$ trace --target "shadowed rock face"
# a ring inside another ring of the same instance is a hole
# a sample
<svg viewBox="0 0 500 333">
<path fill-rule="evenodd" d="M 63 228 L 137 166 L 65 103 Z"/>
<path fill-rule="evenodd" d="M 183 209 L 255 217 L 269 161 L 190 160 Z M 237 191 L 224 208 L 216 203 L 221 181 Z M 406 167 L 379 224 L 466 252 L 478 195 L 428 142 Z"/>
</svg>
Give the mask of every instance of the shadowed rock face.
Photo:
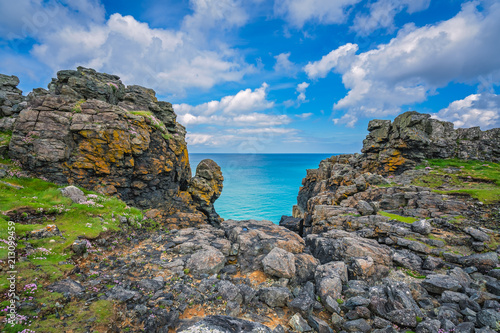
<svg viewBox="0 0 500 333">
<path fill-rule="evenodd" d="M 15 123 L 9 150 L 11 158 L 19 160 L 23 168 L 56 183 L 77 185 L 93 190 L 119 197 L 128 203 L 142 209 L 155 208 L 155 216 L 174 226 L 186 226 L 204 222 L 219 225 L 220 219 L 213 207 L 214 201 L 221 195 L 223 178 L 220 169 L 214 161 L 206 160 L 199 166 L 195 177 L 191 178 L 191 174 L 185 137 L 185 128 L 176 121 L 176 116 L 170 103 L 157 101 L 153 90 L 138 86 L 124 86 L 117 76 L 99 73 L 91 69 L 79 67 L 77 71 L 70 70 L 60 71 L 49 85 L 49 90 L 37 89 L 28 96 L 29 106 L 21 112 Z"/>
</svg>

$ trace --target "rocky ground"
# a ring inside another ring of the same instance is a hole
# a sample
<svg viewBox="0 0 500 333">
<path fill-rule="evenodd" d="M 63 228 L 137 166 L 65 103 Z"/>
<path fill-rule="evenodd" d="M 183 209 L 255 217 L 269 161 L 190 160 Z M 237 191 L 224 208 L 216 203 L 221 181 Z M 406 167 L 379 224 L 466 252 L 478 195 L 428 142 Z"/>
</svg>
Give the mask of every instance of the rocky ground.
<svg viewBox="0 0 500 333">
<path fill-rule="evenodd" d="M 177 230 L 139 228 L 123 216 L 115 216 L 124 232 L 104 234 L 89 241 L 77 241 L 72 245 L 73 257 L 65 261 L 74 267 L 54 283 L 42 282 L 39 287 L 53 292 L 57 297 L 57 307 L 42 307 L 34 310 L 38 317 L 29 328 L 37 332 L 166 332 L 170 331 L 185 332 L 382 332 L 490 332 L 499 329 L 500 313 L 500 288 L 497 252 L 498 231 L 469 224 L 452 224 L 444 218 L 414 219 L 412 223 L 398 221 L 403 215 L 383 216 L 357 202 L 358 208 L 331 205 L 330 225 L 323 231 L 310 232 L 303 238 L 291 230 L 300 228 L 300 219 L 283 217 L 282 223 L 291 229 L 264 221 L 224 221 L 219 229 L 209 225 Z M 474 200 L 475 214 L 498 208 L 479 204 Z M 107 320 L 102 320 L 94 309 L 105 304 Z M 30 309 L 30 301 L 19 303 L 20 309 Z M 467 206 L 468 200 L 456 200 Z M 377 178 L 389 182 L 392 178 Z M 414 190 L 414 185 L 402 186 Z"/>
<path fill-rule="evenodd" d="M 2 328 L 7 332 L 381 332 L 492 332 L 500 330 L 499 233 L 500 209 L 500 129 L 483 132 L 477 129 L 455 131 L 451 125 L 414 112 L 405 113 L 392 121 L 371 121 L 362 154 L 342 155 L 323 160 L 317 170 L 309 170 L 299 193 L 293 217 L 284 216 L 279 226 L 267 221 L 221 221 L 212 206 L 222 189 L 222 176 L 215 162 L 207 160 L 199 164 L 194 178 L 189 176 L 183 153 L 176 153 L 175 144 L 184 142 L 182 131 L 175 123 L 175 114 L 146 88 L 122 85 L 117 77 L 80 68 L 76 71 L 62 71 L 46 90 L 35 90 L 25 106 L 13 77 L 1 77 L 0 84 L 10 97 L 1 100 L 4 117 L 0 119 L 0 129 L 4 158 L 0 162 L 0 238 L 8 246 L 7 226 L 12 222 L 16 224 L 18 273 L 16 288 L 17 326 Z M 123 130 L 124 142 L 141 147 L 141 152 L 127 152 L 111 134 L 132 121 L 151 139 L 146 143 L 131 135 L 129 126 Z M 51 142 L 76 152 L 51 165 L 41 154 L 46 152 L 40 142 Z M 162 159 L 176 164 L 162 174 L 160 183 L 155 182 L 155 170 L 124 162 Z M 62 177 L 82 187 L 56 185 L 40 179 L 41 166 L 48 164 L 51 176 Z M 170 115 L 165 133 L 151 125 L 151 116 Z M 79 162 L 83 155 L 109 167 L 109 174 Z M 9 283 L 2 281 L 0 299 L 3 312 L 7 313 Z M 145 200 L 156 192 L 167 196 L 168 207 Z M 7 246 L 0 246 L 1 272 L 7 274 Z M 30 152 L 21 162 L 6 158 L 20 156 L 23 149 Z M 101 123 L 105 117 L 114 118 L 114 127 Z M 102 191 L 101 178 L 106 189 L 113 185 L 117 192 Z M 100 154 L 112 148 L 123 155 Z M 30 136 L 28 126 L 43 127 Z M 57 130 L 62 126 L 63 139 L 57 139 Z M 78 118 L 94 116 L 86 123 Z M 139 108 L 148 108 L 150 113 L 140 113 Z M 188 210 L 175 210 L 176 203 Z"/>
</svg>

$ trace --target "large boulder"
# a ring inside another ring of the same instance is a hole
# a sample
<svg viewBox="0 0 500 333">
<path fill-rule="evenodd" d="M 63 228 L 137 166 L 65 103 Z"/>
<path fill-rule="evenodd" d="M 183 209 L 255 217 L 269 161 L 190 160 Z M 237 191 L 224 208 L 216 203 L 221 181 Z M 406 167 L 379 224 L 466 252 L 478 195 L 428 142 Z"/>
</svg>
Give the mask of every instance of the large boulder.
<svg viewBox="0 0 500 333">
<path fill-rule="evenodd" d="M 292 254 L 299 254 L 303 252 L 305 247 L 305 242 L 299 235 L 281 226 L 276 225 L 270 221 L 262 220 L 263 221 L 249 220 L 242 221 L 226 220 L 221 225 L 224 230 L 227 237 L 231 242 L 236 244 L 238 261 L 243 271 L 253 271 L 262 269 L 262 260 L 276 247 L 284 250 Z M 289 270 L 294 270 L 290 266 Z"/>
<path fill-rule="evenodd" d="M 47 289 L 53 292 L 63 293 L 62 294 L 66 293 L 70 295 L 76 295 L 81 293 L 86 289 L 77 281 L 75 281 L 70 279 L 66 279 L 54 283 L 48 286 Z"/>
<path fill-rule="evenodd" d="M 380 245 L 377 241 L 361 237 L 353 233 L 346 232 L 342 230 L 331 230 L 331 231 L 318 235 L 313 234 L 306 237 L 306 243 L 311 250 L 313 256 L 318 259 L 322 263 L 327 263 L 331 261 L 344 261 L 349 264 L 349 273 L 352 278 L 364 279 L 368 278 L 385 276 L 389 271 L 388 267 L 392 266 L 392 252 L 390 248 L 384 245 Z"/>
<path fill-rule="evenodd" d="M 294 277 L 296 272 L 295 259 L 294 255 L 287 251 L 277 247 L 275 247 L 264 258 L 262 262 L 265 273 L 277 277 L 290 279 Z"/>
<path fill-rule="evenodd" d="M 218 199 L 221 194 L 223 186 L 223 181 L 224 179 L 220 167 L 212 160 L 208 159 L 204 159 L 197 165 L 195 177 L 191 179 L 189 191 L 194 201 L 200 208 L 203 213 L 208 216 L 211 223 L 218 225 L 222 220 L 215 211 L 213 204 Z"/>
<path fill-rule="evenodd" d="M 222 252 L 214 248 L 211 249 L 201 250 L 193 254 L 187 262 L 186 267 L 191 270 L 195 274 L 217 274 L 224 266 L 226 259 Z"/>
<path fill-rule="evenodd" d="M 30 94 L 28 107 L 21 112 L 15 123 L 9 149 L 10 158 L 20 161 L 22 167 L 55 183 L 77 185 L 87 189 L 119 197 L 126 202 L 141 209 L 157 209 L 157 217 L 173 227 L 186 226 L 207 222 L 218 225 L 220 220 L 212 205 L 222 191 L 222 175 L 216 163 L 210 160 L 203 160 L 192 179 L 185 139 L 186 129 L 177 122 L 175 114 L 170 103 L 157 101 L 153 90 L 137 86 L 125 87 L 117 76 L 97 72 L 91 69 L 80 67 L 76 70 L 60 71 L 49 85 L 49 91 L 37 90 Z M 0 78 L 0 83 L 15 84 L 13 80 Z"/>
</svg>

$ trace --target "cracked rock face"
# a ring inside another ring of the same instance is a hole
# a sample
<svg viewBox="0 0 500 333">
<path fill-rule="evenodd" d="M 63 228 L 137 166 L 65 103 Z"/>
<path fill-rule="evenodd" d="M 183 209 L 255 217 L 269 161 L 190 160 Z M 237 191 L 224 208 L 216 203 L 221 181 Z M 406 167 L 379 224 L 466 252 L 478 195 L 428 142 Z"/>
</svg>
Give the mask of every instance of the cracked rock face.
<svg viewBox="0 0 500 333">
<path fill-rule="evenodd" d="M 156 215 L 171 227 L 188 226 L 207 222 L 218 226 L 221 220 L 212 205 L 222 192 L 222 173 L 215 162 L 206 159 L 198 168 L 196 176 L 192 178 L 185 138 L 185 128 L 176 121 L 176 116 L 170 103 L 158 101 L 153 90 L 138 86 L 124 86 L 117 76 L 97 72 L 91 69 L 79 67 L 76 71 L 70 70 L 60 71 L 49 85 L 49 90 L 37 89 L 30 94 L 28 107 L 21 112 L 14 126 L 9 151 L 10 157 L 20 161 L 23 168 L 56 183 L 76 185 L 103 193 L 117 196 L 128 203 L 142 209 L 156 209 Z"/>
</svg>

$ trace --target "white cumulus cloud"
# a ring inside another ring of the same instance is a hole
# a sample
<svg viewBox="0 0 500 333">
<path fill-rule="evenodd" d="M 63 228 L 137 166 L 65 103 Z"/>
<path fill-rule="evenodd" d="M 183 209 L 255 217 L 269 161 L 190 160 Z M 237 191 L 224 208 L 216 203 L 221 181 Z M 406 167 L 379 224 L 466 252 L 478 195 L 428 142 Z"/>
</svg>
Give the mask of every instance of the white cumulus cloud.
<svg viewBox="0 0 500 333">
<path fill-rule="evenodd" d="M 80 65 L 119 75 L 125 83 L 133 83 L 150 87 L 165 95 L 182 95 L 190 88 L 208 89 L 221 83 L 241 80 L 245 74 L 254 71 L 254 67 L 247 64 L 239 51 L 228 46 L 223 40 L 225 35 L 233 28 L 242 26 L 248 20 L 240 0 L 189 0 L 193 13 L 184 17 L 179 29 L 167 29 L 153 28 L 131 16 L 125 16 L 118 13 L 112 14 L 106 21 L 104 8 L 98 0 L 60 0 L 62 1 L 19 0 L 19 8 L 4 1 L 0 3 L 0 31 L 5 39 L 18 40 L 33 38 L 36 42 L 30 53 L 39 61 L 49 66 L 54 72 L 63 68 L 72 69 Z"/>
<path fill-rule="evenodd" d="M 304 102 L 306 101 L 306 97 L 305 93 L 310 84 L 306 82 L 299 83 L 296 89 L 299 94 L 297 98 L 298 101 L 300 102 Z"/>
<path fill-rule="evenodd" d="M 314 62 L 309 62 L 304 68 L 304 70 L 307 74 L 310 79 L 324 78 L 334 68 L 342 68 L 342 61 L 347 59 L 347 65 L 349 65 L 353 57 L 358 50 L 358 46 L 355 44 L 348 43 L 332 51 L 328 54 L 322 57 L 321 60 Z"/>
<path fill-rule="evenodd" d="M 276 0 L 275 2 L 274 9 L 275 15 L 282 17 L 291 25 L 297 28 L 302 28 L 305 23 L 310 22 L 318 24 L 335 24 L 342 23 L 347 19 L 349 8 L 361 1 L 362 0 Z"/>
<path fill-rule="evenodd" d="M 433 115 L 433 118 L 453 122 L 455 127 L 461 127 L 465 128 L 477 126 L 484 130 L 500 127 L 500 95 L 488 93 L 486 94 L 472 94 L 463 99 L 452 102 L 448 107 L 441 110 L 436 114 Z"/>
<path fill-rule="evenodd" d="M 254 90 L 249 89 L 241 90 L 235 95 L 225 96 L 219 101 L 212 101 L 194 106 L 186 104 L 175 104 L 174 107 L 177 113 L 181 115 L 189 114 L 196 115 L 211 115 L 218 112 L 224 114 L 229 114 L 231 115 L 263 110 L 271 108 L 274 106 L 274 102 L 267 100 L 267 90 L 269 86 L 267 83 L 263 83 L 261 87 Z"/>
<path fill-rule="evenodd" d="M 355 45 L 347 44 L 333 51 L 318 62 L 307 64 L 305 70 L 310 78 L 324 77 L 331 70 L 341 74 L 344 86 L 349 90 L 346 96 L 334 104 L 334 109 L 348 112 L 342 116 L 336 118 L 335 122 L 353 126 L 359 117 L 368 117 L 394 115 L 400 112 L 402 106 L 425 101 L 429 94 L 453 81 L 478 84 L 483 76 L 489 76 L 494 84 L 500 82 L 500 45 L 497 34 L 500 29 L 500 3 L 492 2 L 481 11 L 477 8 L 478 2 L 464 3 L 461 11 L 451 19 L 432 25 L 428 25 L 418 28 L 411 24 L 406 25 L 389 43 L 380 45 L 375 49 L 359 54 L 354 54 Z"/>
</svg>

